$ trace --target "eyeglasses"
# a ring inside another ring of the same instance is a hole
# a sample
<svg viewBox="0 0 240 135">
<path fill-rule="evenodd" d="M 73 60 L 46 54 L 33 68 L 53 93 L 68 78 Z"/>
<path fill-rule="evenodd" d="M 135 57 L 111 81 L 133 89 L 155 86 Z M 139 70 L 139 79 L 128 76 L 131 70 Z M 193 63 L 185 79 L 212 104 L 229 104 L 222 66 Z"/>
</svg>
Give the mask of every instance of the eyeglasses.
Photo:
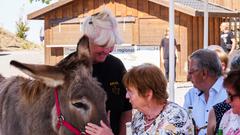
<svg viewBox="0 0 240 135">
<path fill-rule="evenodd" d="M 235 97 L 240 97 L 240 95 L 234 94 L 236 95 L 233 95 L 229 93 L 228 94 L 228 98 L 231 103 L 233 101 Z"/>
<path fill-rule="evenodd" d="M 191 75 L 196 72 L 200 70 L 201 69 L 194 69 L 190 71 L 189 69 L 188 74 Z"/>
</svg>

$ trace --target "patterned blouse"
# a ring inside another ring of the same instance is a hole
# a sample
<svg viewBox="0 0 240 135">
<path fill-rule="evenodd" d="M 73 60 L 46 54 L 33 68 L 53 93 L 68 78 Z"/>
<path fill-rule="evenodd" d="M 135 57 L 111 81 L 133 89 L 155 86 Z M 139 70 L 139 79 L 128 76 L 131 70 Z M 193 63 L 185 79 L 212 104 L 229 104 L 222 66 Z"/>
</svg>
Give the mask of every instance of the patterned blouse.
<svg viewBox="0 0 240 135">
<path fill-rule="evenodd" d="M 240 135 L 240 115 L 236 114 L 235 115 L 232 111 L 232 109 L 231 109 L 224 114 L 220 124 L 219 129 L 222 129 L 223 130 L 223 134 L 226 135 Z"/>
<path fill-rule="evenodd" d="M 191 134 L 189 133 L 193 128 L 192 120 L 190 118 L 186 110 L 175 103 L 171 102 L 168 102 L 164 109 L 154 121 L 149 128 L 145 131 L 145 125 L 144 114 L 138 111 L 134 114 L 131 125 L 132 131 L 132 135 L 187 135 Z"/>
</svg>

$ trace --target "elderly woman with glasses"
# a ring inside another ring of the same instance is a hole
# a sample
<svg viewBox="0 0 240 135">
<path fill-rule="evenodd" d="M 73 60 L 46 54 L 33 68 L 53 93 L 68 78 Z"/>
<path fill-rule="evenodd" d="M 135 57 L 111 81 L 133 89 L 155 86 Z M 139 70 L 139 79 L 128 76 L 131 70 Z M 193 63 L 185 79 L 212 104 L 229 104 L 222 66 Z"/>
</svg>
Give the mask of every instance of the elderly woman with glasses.
<svg viewBox="0 0 240 135">
<path fill-rule="evenodd" d="M 224 100 L 224 101 L 217 104 L 213 106 L 214 107 L 210 110 L 208 119 L 207 134 L 208 135 L 216 134 L 219 128 L 220 123 L 223 116 L 225 112 L 229 110 L 230 108 L 231 110 L 231 107 L 229 103 L 228 104 L 227 100 Z M 240 55 L 236 55 L 232 60 L 230 64 L 230 71 L 236 70 L 240 70 Z"/>
<path fill-rule="evenodd" d="M 229 72 L 227 77 L 224 80 L 224 86 L 227 90 L 228 96 L 227 102 L 233 107 L 224 114 L 220 124 L 219 129 L 222 129 L 224 135 L 239 135 L 240 133 L 240 70 L 234 70 Z"/>
</svg>

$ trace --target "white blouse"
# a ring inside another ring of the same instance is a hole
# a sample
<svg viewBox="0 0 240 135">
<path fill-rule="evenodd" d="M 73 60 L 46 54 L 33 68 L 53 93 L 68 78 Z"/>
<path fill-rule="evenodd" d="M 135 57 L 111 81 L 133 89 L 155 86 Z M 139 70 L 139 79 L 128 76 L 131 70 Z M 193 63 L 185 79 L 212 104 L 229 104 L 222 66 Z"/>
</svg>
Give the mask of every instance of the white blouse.
<svg viewBox="0 0 240 135">
<path fill-rule="evenodd" d="M 223 134 L 226 135 L 240 135 L 240 115 L 236 114 L 235 115 L 232 111 L 232 109 L 229 110 L 225 113 L 224 114 L 220 123 L 219 129 L 222 129 L 223 130 Z"/>
</svg>

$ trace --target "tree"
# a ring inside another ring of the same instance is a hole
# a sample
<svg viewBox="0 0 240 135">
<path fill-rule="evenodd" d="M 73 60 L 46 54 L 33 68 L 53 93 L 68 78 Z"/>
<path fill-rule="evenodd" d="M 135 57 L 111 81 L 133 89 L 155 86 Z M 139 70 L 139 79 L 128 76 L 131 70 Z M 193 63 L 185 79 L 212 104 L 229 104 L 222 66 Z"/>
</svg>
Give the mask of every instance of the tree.
<svg viewBox="0 0 240 135">
<path fill-rule="evenodd" d="M 17 29 L 16 36 L 23 39 L 26 39 L 27 35 L 26 32 L 29 31 L 29 27 L 27 26 L 27 22 L 24 22 L 22 18 L 21 17 L 17 23 L 16 21 L 16 27 Z"/>
<path fill-rule="evenodd" d="M 52 1 L 51 0 L 29 0 L 31 4 L 33 1 L 37 2 L 40 1 L 43 3 L 48 4 Z"/>
</svg>

